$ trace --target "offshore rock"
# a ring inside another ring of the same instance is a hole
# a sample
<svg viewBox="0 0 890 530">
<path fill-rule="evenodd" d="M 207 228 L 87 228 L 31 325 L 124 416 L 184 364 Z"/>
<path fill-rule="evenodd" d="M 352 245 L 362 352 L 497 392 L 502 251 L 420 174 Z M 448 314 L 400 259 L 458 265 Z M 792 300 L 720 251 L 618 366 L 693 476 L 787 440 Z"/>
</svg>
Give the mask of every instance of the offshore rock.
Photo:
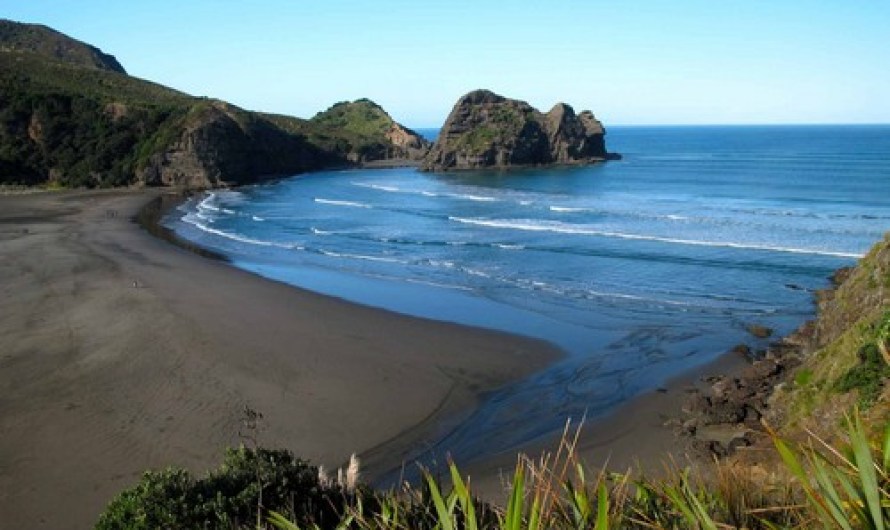
<svg viewBox="0 0 890 530">
<path fill-rule="evenodd" d="M 568 104 L 558 103 L 546 115 L 523 101 L 506 98 L 487 90 L 476 90 L 460 98 L 449 115 L 435 143 L 421 165 L 421 169 L 431 171 L 491 168 L 507 168 L 517 166 L 558 165 L 576 165 L 593 163 L 621 157 L 607 152 L 605 144 L 605 129 L 589 110 L 576 114 Z"/>
</svg>

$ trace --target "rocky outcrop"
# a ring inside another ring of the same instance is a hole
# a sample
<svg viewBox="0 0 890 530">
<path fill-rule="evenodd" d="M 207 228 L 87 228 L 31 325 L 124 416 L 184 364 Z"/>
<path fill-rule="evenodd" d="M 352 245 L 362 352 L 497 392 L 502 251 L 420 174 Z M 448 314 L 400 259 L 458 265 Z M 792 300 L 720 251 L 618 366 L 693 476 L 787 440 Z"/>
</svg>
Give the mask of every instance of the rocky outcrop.
<svg viewBox="0 0 890 530">
<path fill-rule="evenodd" d="M 35 53 L 51 59 L 79 66 L 125 74 L 126 72 L 114 56 L 104 53 L 100 49 L 67 36 L 43 25 L 18 23 L 0 18 L 0 51 L 11 51 Z"/>
<path fill-rule="evenodd" d="M 393 121 L 389 129 L 384 135 L 385 138 L 393 147 L 389 158 L 397 158 L 420 161 L 427 154 L 431 146 L 430 142 L 412 130 L 405 127 L 398 123 Z"/>
<path fill-rule="evenodd" d="M 369 99 L 361 99 L 351 102 L 340 102 L 313 117 L 309 122 L 319 130 L 310 138 L 318 138 L 328 150 L 338 153 L 352 163 L 361 165 L 386 160 L 399 160 L 419 162 L 429 151 L 430 143 L 420 135 L 398 123 L 381 107 Z M 325 133 L 335 141 L 326 143 L 320 135 Z"/>
<path fill-rule="evenodd" d="M 618 157 L 607 152 L 605 145 L 605 129 L 589 110 L 575 114 L 571 106 L 559 102 L 546 115 L 525 102 L 506 98 L 486 90 L 476 90 L 460 98 L 449 115 L 435 143 L 421 165 L 423 170 L 440 171 L 460 169 L 505 168 L 516 166 L 588 164 Z"/>
<path fill-rule="evenodd" d="M 284 131 L 269 121 L 221 101 L 207 101 L 191 110 L 181 129 L 181 133 L 163 150 L 150 156 L 137 175 L 139 181 L 147 185 L 158 185 L 191 188 L 209 188 L 249 183 L 263 178 L 292 174 L 320 168 L 337 162 L 336 157 L 310 144 L 304 137 Z"/>
</svg>

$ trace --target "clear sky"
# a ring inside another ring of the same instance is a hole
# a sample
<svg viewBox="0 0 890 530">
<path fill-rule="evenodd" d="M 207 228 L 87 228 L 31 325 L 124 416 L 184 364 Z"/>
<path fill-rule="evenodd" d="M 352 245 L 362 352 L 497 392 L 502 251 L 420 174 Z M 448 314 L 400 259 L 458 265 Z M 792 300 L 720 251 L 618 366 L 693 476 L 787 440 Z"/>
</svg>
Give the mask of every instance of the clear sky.
<svg viewBox="0 0 890 530">
<path fill-rule="evenodd" d="M 308 117 L 338 101 L 369 97 L 387 109 L 396 119 L 412 127 L 439 127 L 457 98 L 474 88 L 487 88 L 547 110 L 558 100 L 594 112 L 607 124 L 791 123 L 890 123 L 890 0 L 560 0 L 556 1 L 292 0 L 156 0 L 145 2 L 114 0 L 0 0 L 0 18 L 45 24 L 115 55 L 129 73 L 191 93 L 224 99 L 245 108 Z"/>
</svg>

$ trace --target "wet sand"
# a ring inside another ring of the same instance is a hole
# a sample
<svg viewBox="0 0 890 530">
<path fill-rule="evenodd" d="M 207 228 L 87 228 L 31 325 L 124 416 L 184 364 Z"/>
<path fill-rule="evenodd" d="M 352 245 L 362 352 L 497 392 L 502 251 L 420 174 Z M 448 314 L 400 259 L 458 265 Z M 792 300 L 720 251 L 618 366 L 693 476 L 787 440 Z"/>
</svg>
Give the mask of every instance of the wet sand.
<svg viewBox="0 0 890 530">
<path fill-rule="evenodd" d="M 410 317 L 358 305 L 270 281 L 150 235 L 132 220 L 160 191 L 111 191 L 0 195 L 0 520 L 2 528 L 89 528 L 113 495 L 136 482 L 144 470 L 180 465 L 200 474 L 218 465 L 224 448 L 243 442 L 242 414 L 246 406 L 265 415 L 256 438 L 264 446 L 287 448 L 317 464 L 337 467 L 354 451 L 362 455 L 366 480 L 389 474 L 470 413 L 486 392 L 541 369 L 562 355 L 547 343 L 500 333 Z M 667 420 L 678 417 L 687 390 L 704 374 L 740 372 L 746 361 L 728 354 L 706 366 L 626 403 L 605 417 L 586 422 L 579 446 L 582 459 L 594 468 L 606 464 L 618 472 L 636 466 L 655 473 L 669 457 L 683 461 L 685 446 Z M 516 448 L 479 460 L 461 470 L 472 475 L 475 490 L 491 500 L 503 500 L 502 477 L 511 477 Z M 549 436 L 518 448 L 532 456 L 556 448 L 557 439 Z"/>
<path fill-rule="evenodd" d="M 367 475 L 398 465 L 403 455 L 470 411 L 482 393 L 539 370 L 561 355 L 554 347 L 538 341 L 445 323 L 427 321 L 361 306 L 276 283 L 172 245 L 147 233 L 131 220 L 140 208 L 161 192 L 146 191 L 40 193 L 0 196 L 0 521 L 3 528 L 88 528 L 114 494 L 135 483 L 145 469 L 179 465 L 200 473 L 218 465 L 224 448 L 241 443 L 243 409 L 247 406 L 265 415 L 257 439 L 265 446 L 287 448 L 315 463 L 338 466 L 353 452 L 365 453 Z"/>
<path fill-rule="evenodd" d="M 688 466 L 709 465 L 712 460 L 687 451 L 691 439 L 677 435 L 677 420 L 683 417 L 682 409 L 692 388 L 703 389 L 710 385 L 704 381 L 705 376 L 720 374 L 739 374 L 751 363 L 740 354 L 728 352 L 715 360 L 669 381 L 660 388 L 639 395 L 599 418 L 571 418 L 571 435 L 581 424 L 582 428 L 576 448 L 578 458 L 588 469 L 593 477 L 601 468 L 620 473 L 642 473 L 649 477 L 662 475 L 670 465 Z M 482 496 L 497 503 L 506 503 L 507 489 L 512 480 L 517 460 L 516 451 L 510 451 L 461 470 L 473 477 L 473 487 Z M 560 432 L 528 443 L 519 448 L 523 454 L 535 459 L 545 454 L 555 454 L 560 445 Z"/>
</svg>

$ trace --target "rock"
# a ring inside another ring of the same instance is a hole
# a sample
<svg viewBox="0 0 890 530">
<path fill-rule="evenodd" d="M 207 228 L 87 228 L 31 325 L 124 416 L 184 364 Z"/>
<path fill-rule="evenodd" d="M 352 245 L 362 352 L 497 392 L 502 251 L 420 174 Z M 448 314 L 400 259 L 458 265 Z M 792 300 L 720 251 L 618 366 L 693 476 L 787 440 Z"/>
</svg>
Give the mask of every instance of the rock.
<svg viewBox="0 0 890 530">
<path fill-rule="evenodd" d="M 772 329 L 768 327 L 756 324 L 751 324 L 746 327 L 746 329 L 749 333 L 755 337 L 761 339 L 770 337 L 773 333 Z"/>
<path fill-rule="evenodd" d="M 729 424 L 732 425 L 742 423 L 746 415 L 746 404 L 727 400 L 719 400 L 713 401 L 711 406 L 701 417 L 704 424 L 709 425 Z"/>
<path fill-rule="evenodd" d="M 725 397 L 730 387 L 730 382 L 726 378 L 722 378 L 717 381 L 711 386 L 711 390 L 715 398 L 719 399 Z"/>
<path fill-rule="evenodd" d="M 604 139 L 605 129 L 589 110 L 576 114 L 570 105 L 558 103 L 545 115 L 525 102 L 506 98 L 486 90 L 476 90 L 460 98 L 449 115 L 436 142 L 422 162 L 421 170 L 437 171 L 559 164 L 586 164 L 619 157 L 607 152 Z"/>
<path fill-rule="evenodd" d="M 774 376 L 778 374 L 782 371 L 782 365 L 776 360 L 772 360 L 764 359 L 766 360 L 755 361 L 751 367 L 751 377 L 756 380 L 763 380 Z"/>
<path fill-rule="evenodd" d="M 682 411 L 687 414 L 694 415 L 703 415 L 711 406 L 711 401 L 708 397 L 703 395 L 700 393 L 691 393 L 689 397 L 685 401 L 684 405 L 682 407 Z"/>
<path fill-rule="evenodd" d="M 730 352 L 731 353 L 743 356 L 749 359 L 752 355 L 752 350 L 748 345 L 744 344 L 738 344 L 731 349 Z"/>
<path fill-rule="evenodd" d="M 137 173 L 138 179 L 148 185 L 161 185 L 199 189 L 253 182 L 264 177 L 298 173 L 323 166 L 329 156 L 300 136 L 288 133 L 272 123 L 224 102 L 209 100 L 193 108 L 178 137 L 162 151 L 149 157 L 147 163 Z"/>
<path fill-rule="evenodd" d="M 726 453 L 730 455 L 733 454 L 740 448 L 748 447 L 752 445 L 752 441 L 748 439 L 748 437 L 744 435 L 733 438 L 727 445 L 726 449 Z"/>
<path fill-rule="evenodd" d="M 836 270 L 829 278 L 832 283 L 834 287 L 838 287 L 848 278 L 852 275 L 856 268 L 850 267 L 843 267 Z"/>
</svg>

